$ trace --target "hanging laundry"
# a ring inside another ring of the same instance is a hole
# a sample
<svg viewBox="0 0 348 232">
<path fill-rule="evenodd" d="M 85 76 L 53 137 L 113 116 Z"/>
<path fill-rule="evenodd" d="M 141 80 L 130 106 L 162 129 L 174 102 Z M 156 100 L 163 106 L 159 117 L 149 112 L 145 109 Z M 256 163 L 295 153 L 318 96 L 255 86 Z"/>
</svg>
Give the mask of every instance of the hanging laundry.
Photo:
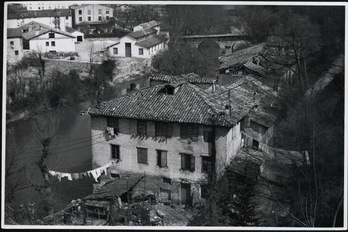
<svg viewBox="0 0 348 232">
<path fill-rule="evenodd" d="M 57 174 L 55 171 L 49 170 L 49 174 L 53 176 L 56 176 Z"/>
<path fill-rule="evenodd" d="M 78 180 L 79 178 L 79 174 L 77 173 L 72 173 L 72 176 L 73 180 Z"/>
<path fill-rule="evenodd" d="M 61 181 L 62 175 L 62 173 L 60 172 L 56 172 L 57 176 L 59 181 Z"/>
<path fill-rule="evenodd" d="M 72 178 L 70 173 L 62 173 L 62 177 L 67 177 L 68 179 L 68 180 L 72 181 Z"/>
</svg>

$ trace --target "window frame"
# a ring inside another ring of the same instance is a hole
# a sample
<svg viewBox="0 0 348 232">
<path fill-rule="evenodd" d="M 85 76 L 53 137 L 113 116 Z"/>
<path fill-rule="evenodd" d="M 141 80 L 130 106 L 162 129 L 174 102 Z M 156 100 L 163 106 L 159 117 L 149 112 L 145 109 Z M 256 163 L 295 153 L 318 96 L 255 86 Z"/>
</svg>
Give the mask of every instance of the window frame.
<svg viewBox="0 0 348 232">
<path fill-rule="evenodd" d="M 137 135 L 142 136 L 147 136 L 147 121 L 145 120 L 137 120 Z M 143 130 L 145 131 L 140 131 Z"/>
<path fill-rule="evenodd" d="M 148 149 L 143 147 L 137 147 L 137 163 L 139 164 L 143 164 L 148 165 Z M 144 157 L 142 158 L 141 159 L 141 155 L 146 155 L 146 162 L 143 162 Z M 145 153 L 142 153 L 143 151 Z M 140 152 L 141 150 L 142 152 Z"/>
<path fill-rule="evenodd" d="M 120 133 L 119 132 L 119 118 L 117 117 L 112 117 L 108 116 L 107 118 L 106 116 L 107 123 L 107 127 L 111 127 L 114 128 L 114 134 Z"/>
<path fill-rule="evenodd" d="M 114 159 L 121 160 L 120 151 L 120 145 L 114 144 L 110 144 L 111 154 L 111 159 Z M 116 152 L 114 155 L 114 151 Z M 116 148 L 116 150 L 113 149 Z M 115 158 L 114 156 L 115 154 Z"/>
<path fill-rule="evenodd" d="M 53 32 L 49 32 L 49 38 L 55 38 L 55 33 Z"/>
<path fill-rule="evenodd" d="M 181 153 L 180 152 L 181 158 L 181 169 L 182 171 L 186 171 L 195 172 L 195 156 L 193 154 Z"/>
<path fill-rule="evenodd" d="M 98 21 L 102 21 L 102 16 L 98 16 Z"/>
<path fill-rule="evenodd" d="M 91 21 L 91 16 L 88 16 L 88 21 Z"/>
<path fill-rule="evenodd" d="M 212 143 L 213 142 L 212 133 L 211 131 L 203 131 L 203 141 L 208 143 Z"/>
<path fill-rule="evenodd" d="M 164 137 L 168 138 L 172 137 L 172 124 L 167 122 L 163 122 L 157 121 L 155 123 L 155 137 Z"/>
<path fill-rule="evenodd" d="M 199 136 L 199 126 L 198 126 L 194 124 L 183 123 L 185 124 L 180 124 L 180 137 L 183 139 L 187 139 L 198 138 Z"/>
<path fill-rule="evenodd" d="M 78 13 L 80 15 L 82 15 L 82 10 L 79 10 Z"/>
<path fill-rule="evenodd" d="M 79 18 L 79 22 L 83 21 L 83 19 L 80 15 Z"/>
<path fill-rule="evenodd" d="M 14 46 L 14 41 L 10 41 L 10 46 Z"/>
<path fill-rule="evenodd" d="M 201 156 L 202 161 L 201 162 L 201 172 L 204 173 L 210 173 L 212 171 L 213 163 L 212 157 L 208 156 Z M 210 168 L 209 166 L 210 164 Z"/>
<path fill-rule="evenodd" d="M 55 45 L 55 41 L 51 41 L 51 46 L 54 47 L 55 47 L 56 43 Z"/>
<path fill-rule="evenodd" d="M 138 51 L 138 55 L 144 55 L 144 49 L 143 48 L 139 48 Z"/>
<path fill-rule="evenodd" d="M 169 151 L 165 150 L 156 149 L 157 162 L 156 165 L 160 168 L 168 168 L 168 152 Z M 163 161 L 162 158 L 163 155 L 165 155 L 165 165 L 161 165 L 163 164 L 162 161 Z M 163 151 L 164 153 L 164 154 L 162 153 Z"/>
<path fill-rule="evenodd" d="M 50 46 L 49 45 L 49 42 L 47 40 L 46 42 L 46 47 Z"/>
<path fill-rule="evenodd" d="M 15 55 L 18 56 L 19 54 L 19 50 L 15 50 Z"/>
<path fill-rule="evenodd" d="M 102 13 L 102 9 L 98 9 L 98 15 L 101 15 Z"/>
<path fill-rule="evenodd" d="M 113 48 L 113 53 L 114 55 L 118 55 L 118 48 L 116 47 Z M 115 52 L 116 50 L 116 54 Z"/>
</svg>

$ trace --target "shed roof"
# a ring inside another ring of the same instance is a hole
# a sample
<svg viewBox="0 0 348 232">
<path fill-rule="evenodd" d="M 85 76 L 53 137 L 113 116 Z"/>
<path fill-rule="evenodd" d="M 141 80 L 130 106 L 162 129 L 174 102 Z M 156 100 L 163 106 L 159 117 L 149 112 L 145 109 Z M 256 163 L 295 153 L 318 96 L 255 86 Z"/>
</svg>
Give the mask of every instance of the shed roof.
<svg viewBox="0 0 348 232">
<path fill-rule="evenodd" d="M 8 14 L 8 19 L 13 19 L 32 18 L 36 18 L 49 17 L 60 16 L 62 17 L 71 16 L 71 12 L 70 9 L 54 9 L 50 10 L 48 9 L 46 10 L 36 10 L 21 12 L 12 12 Z"/>
<path fill-rule="evenodd" d="M 136 42 L 136 45 L 141 46 L 146 48 L 150 48 L 166 41 L 168 41 L 166 40 L 168 39 L 163 36 L 159 35 L 155 35 L 155 36 L 148 38 L 144 40 L 142 40 L 138 42 Z"/>
<path fill-rule="evenodd" d="M 252 57 L 259 55 L 263 50 L 265 46 L 265 43 L 263 43 L 243 49 L 237 51 L 232 53 L 232 54 L 225 56 L 219 58 L 220 63 L 221 63 L 219 68 L 222 69 L 232 67 L 238 65 L 243 65 L 245 64 L 252 59 Z"/>
<path fill-rule="evenodd" d="M 85 197 L 83 200 L 88 200 L 105 199 L 112 198 L 116 196 L 120 197 L 124 194 L 126 193 L 136 185 L 144 178 L 144 174 L 131 174 L 127 180 L 127 181 L 123 179 L 116 179 L 108 182 L 98 190 L 92 194 Z"/>
<path fill-rule="evenodd" d="M 152 34 L 156 33 L 157 31 L 156 29 L 152 28 L 148 28 L 148 29 L 132 32 L 126 35 L 127 36 L 129 36 L 136 39 Z"/>
<path fill-rule="evenodd" d="M 149 80 L 154 80 L 167 82 L 169 83 L 173 82 L 177 82 L 181 80 L 186 80 L 190 83 L 197 83 L 212 84 L 217 82 L 218 81 L 214 78 L 203 78 L 196 74 L 192 73 L 188 74 L 178 75 L 170 75 L 158 74 L 154 74 L 149 77 L 151 79 Z"/>
</svg>

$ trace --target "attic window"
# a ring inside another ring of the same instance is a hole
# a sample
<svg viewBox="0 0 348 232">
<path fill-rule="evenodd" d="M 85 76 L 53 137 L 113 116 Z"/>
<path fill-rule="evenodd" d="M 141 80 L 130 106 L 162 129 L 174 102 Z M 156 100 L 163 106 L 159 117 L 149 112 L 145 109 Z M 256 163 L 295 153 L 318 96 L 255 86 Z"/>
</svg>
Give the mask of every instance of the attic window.
<svg viewBox="0 0 348 232">
<path fill-rule="evenodd" d="M 175 92 L 175 87 L 171 85 L 167 85 L 158 92 L 166 94 L 170 95 L 173 95 Z"/>
<path fill-rule="evenodd" d="M 55 33 L 51 32 L 49 34 L 49 38 L 55 38 Z"/>
</svg>

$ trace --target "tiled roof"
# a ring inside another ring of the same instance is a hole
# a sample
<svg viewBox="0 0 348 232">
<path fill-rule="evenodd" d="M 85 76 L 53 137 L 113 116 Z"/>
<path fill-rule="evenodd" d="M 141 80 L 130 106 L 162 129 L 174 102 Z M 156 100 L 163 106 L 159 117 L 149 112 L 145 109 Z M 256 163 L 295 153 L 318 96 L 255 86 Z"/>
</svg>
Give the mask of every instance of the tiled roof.
<svg viewBox="0 0 348 232">
<path fill-rule="evenodd" d="M 220 64 L 220 69 L 223 69 L 239 65 L 243 65 L 252 59 L 252 57 L 257 56 L 262 52 L 265 46 L 265 44 L 263 43 L 234 52 L 232 54 L 225 56 L 219 58 Z"/>
<path fill-rule="evenodd" d="M 167 94 L 161 93 L 161 90 L 169 84 L 157 85 L 139 90 L 117 98 L 105 102 L 101 104 L 100 108 L 93 107 L 90 112 L 91 115 L 99 115 L 123 117 L 128 118 L 154 120 L 163 121 L 185 123 L 192 123 L 208 125 L 213 125 L 229 127 L 234 125 L 223 115 L 215 110 L 222 108 L 209 101 L 209 94 L 204 92 L 203 90 L 196 86 L 188 83 L 185 83 L 178 86 L 178 91 L 174 94 Z M 215 118 L 215 123 L 213 123 L 213 118 Z"/>
<path fill-rule="evenodd" d="M 147 22 L 137 25 L 138 26 L 142 26 L 144 29 L 157 26 L 161 24 L 160 23 L 154 20 Z"/>
<path fill-rule="evenodd" d="M 167 37 L 166 39 L 165 37 L 158 35 L 151 37 L 141 41 L 140 41 L 135 44 L 146 48 L 150 48 L 154 46 L 164 42 L 167 41 Z"/>
<path fill-rule="evenodd" d="M 7 31 L 7 38 L 13 38 L 22 37 L 22 33 L 20 28 L 8 28 Z"/>
<path fill-rule="evenodd" d="M 185 80 L 189 82 L 190 83 L 197 83 L 212 84 L 217 82 L 215 78 L 201 78 L 199 75 L 193 73 L 182 75 L 174 76 L 176 75 L 174 75 L 154 74 L 149 77 L 151 79 L 149 80 L 154 80 L 168 82 L 168 83 L 182 81 L 180 80 Z"/>
<path fill-rule="evenodd" d="M 73 28 L 66 26 L 66 30 L 65 28 L 66 32 L 71 33 L 78 31 L 77 30 Z"/>
<path fill-rule="evenodd" d="M 22 37 L 28 40 L 32 39 L 41 35 L 49 32 L 53 32 L 64 35 L 68 37 L 75 38 L 74 36 L 66 32 L 53 28 L 50 27 L 44 24 L 32 21 L 32 22 L 26 24 L 20 27 L 20 29 L 29 29 L 29 31 L 22 34 Z"/>
<path fill-rule="evenodd" d="M 50 10 L 36 10 L 23 12 L 19 12 L 9 13 L 8 15 L 8 19 L 12 19 L 31 18 L 52 17 L 57 16 L 71 16 L 71 12 L 70 9 L 54 9 Z"/>
<path fill-rule="evenodd" d="M 126 35 L 127 36 L 129 36 L 136 39 L 143 37 L 147 35 L 153 34 L 157 32 L 157 30 L 153 28 L 149 28 L 144 30 L 132 32 Z"/>
</svg>

